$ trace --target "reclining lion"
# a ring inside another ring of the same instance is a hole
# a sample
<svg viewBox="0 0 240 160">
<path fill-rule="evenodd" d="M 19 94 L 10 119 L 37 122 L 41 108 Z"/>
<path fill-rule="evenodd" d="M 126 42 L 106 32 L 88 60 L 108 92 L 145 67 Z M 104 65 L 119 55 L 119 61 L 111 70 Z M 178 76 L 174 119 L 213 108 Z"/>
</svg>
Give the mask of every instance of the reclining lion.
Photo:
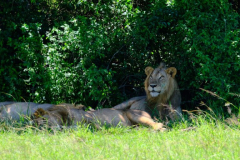
<svg viewBox="0 0 240 160">
<path fill-rule="evenodd" d="M 39 108 L 47 109 L 51 107 L 53 105 L 51 104 L 39 104 L 31 102 L 0 102 L 0 120 L 4 120 L 8 119 L 16 121 L 19 121 L 20 119 L 20 117 L 29 117 Z"/>
<path fill-rule="evenodd" d="M 84 111 L 84 106 L 82 105 L 78 105 L 77 107 L 73 107 L 68 104 L 64 104 L 66 105 L 55 105 L 46 110 L 39 108 L 34 114 L 34 122 L 35 122 L 39 125 L 48 124 L 49 126 L 50 127 L 66 125 L 75 125 L 79 123 L 81 123 L 94 124 L 98 129 L 99 127 L 104 125 L 111 126 L 116 126 L 120 125 L 125 126 L 130 126 L 138 124 L 142 124 L 147 126 L 151 126 L 153 129 L 158 130 L 164 131 L 165 129 L 162 123 L 158 123 L 154 122 L 150 115 L 147 113 L 143 111 L 137 110 L 119 110 L 111 108 L 106 108 L 94 111 Z"/>
<path fill-rule="evenodd" d="M 154 110 L 157 109 L 159 113 L 157 114 L 161 117 L 160 118 L 164 120 L 168 117 L 172 120 L 175 120 L 180 118 L 182 113 L 181 110 L 180 103 L 181 105 L 181 96 L 178 85 L 175 79 L 175 76 L 177 72 L 176 68 L 172 67 L 168 68 L 166 68 L 164 63 L 161 63 L 157 68 L 147 67 L 145 68 L 145 72 L 147 76 L 145 80 L 144 84 L 146 95 L 147 96 L 138 97 L 134 97 L 124 102 L 113 107 L 113 108 L 118 109 L 124 109 L 129 108 L 135 110 L 140 110 L 148 112 L 149 114 L 153 114 Z"/>
</svg>

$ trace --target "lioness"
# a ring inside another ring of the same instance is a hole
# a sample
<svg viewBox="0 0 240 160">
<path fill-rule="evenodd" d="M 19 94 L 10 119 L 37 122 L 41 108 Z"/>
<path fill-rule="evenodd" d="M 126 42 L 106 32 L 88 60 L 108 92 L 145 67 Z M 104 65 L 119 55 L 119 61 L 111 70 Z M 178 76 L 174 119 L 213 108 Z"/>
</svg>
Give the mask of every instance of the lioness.
<svg viewBox="0 0 240 160">
<path fill-rule="evenodd" d="M 65 124 L 70 125 L 80 123 L 85 123 L 90 124 L 88 123 L 94 124 L 98 129 L 99 127 L 104 125 L 113 126 L 123 125 L 121 126 L 131 126 L 137 124 L 141 124 L 153 127 L 154 130 L 159 130 L 164 131 L 165 129 L 162 123 L 158 123 L 154 122 L 150 115 L 146 112 L 138 110 L 119 110 L 111 108 L 106 108 L 94 111 L 84 111 L 84 106 L 81 106 L 77 108 L 71 107 L 72 106 L 67 104 L 65 105 L 55 105 L 50 108 L 46 110 L 39 108 L 34 114 L 34 122 L 35 122 L 40 125 L 45 124 L 47 124 L 51 127 L 56 126 L 61 126 Z"/>
<path fill-rule="evenodd" d="M 152 114 L 156 107 L 157 111 L 158 110 L 160 118 L 164 120 L 168 117 L 172 120 L 175 120 L 182 116 L 180 115 L 182 114 L 180 105 L 181 101 L 181 95 L 176 81 L 175 78 L 177 71 L 175 67 L 166 68 L 164 63 L 161 63 L 157 68 L 147 67 L 145 68 L 145 72 L 147 76 L 145 80 L 144 84 L 146 95 L 147 96 L 138 97 L 134 97 L 129 100 L 126 101 L 113 107 L 113 108 L 118 109 L 123 109 L 128 108 L 136 110 L 140 110 L 145 111 L 151 114 Z"/>
<path fill-rule="evenodd" d="M 51 104 L 39 104 L 31 102 L 0 102 L 0 120 L 4 120 L 9 119 L 19 121 L 20 119 L 20 117 L 30 117 L 38 108 L 42 108 L 47 109 L 51 107 L 53 105 Z"/>
</svg>

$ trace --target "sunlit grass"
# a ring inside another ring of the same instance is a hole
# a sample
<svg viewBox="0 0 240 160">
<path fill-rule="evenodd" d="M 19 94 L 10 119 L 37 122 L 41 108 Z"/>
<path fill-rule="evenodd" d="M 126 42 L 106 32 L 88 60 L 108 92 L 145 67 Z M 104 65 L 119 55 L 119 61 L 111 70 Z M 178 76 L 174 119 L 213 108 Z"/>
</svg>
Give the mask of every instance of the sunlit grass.
<svg viewBox="0 0 240 160">
<path fill-rule="evenodd" d="M 1 159 L 240 159 L 240 133 L 238 127 L 231 127 L 220 121 L 208 121 L 200 117 L 193 122 L 185 122 L 174 124 L 172 128 L 167 132 L 161 133 L 145 127 L 133 128 L 112 128 L 100 130 L 95 130 L 84 127 L 82 127 L 60 131 L 49 132 L 48 130 L 39 131 L 30 127 L 26 127 L 21 131 L 13 128 L 0 132 L 0 149 Z M 182 130 L 190 125 L 193 125 L 194 129 L 188 131 Z"/>
</svg>

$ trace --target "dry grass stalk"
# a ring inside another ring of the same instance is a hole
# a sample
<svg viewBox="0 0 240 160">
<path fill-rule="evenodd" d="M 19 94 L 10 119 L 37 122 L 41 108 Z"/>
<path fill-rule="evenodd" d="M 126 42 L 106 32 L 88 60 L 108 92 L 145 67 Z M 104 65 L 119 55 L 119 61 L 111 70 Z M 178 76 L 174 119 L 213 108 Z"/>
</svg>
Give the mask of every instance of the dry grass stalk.
<svg viewBox="0 0 240 160">
<path fill-rule="evenodd" d="M 198 88 L 201 89 L 203 91 L 204 91 L 210 94 L 215 97 L 220 98 L 218 99 L 223 99 L 223 98 L 216 94 L 208 90 L 202 89 L 204 88 Z"/>
</svg>

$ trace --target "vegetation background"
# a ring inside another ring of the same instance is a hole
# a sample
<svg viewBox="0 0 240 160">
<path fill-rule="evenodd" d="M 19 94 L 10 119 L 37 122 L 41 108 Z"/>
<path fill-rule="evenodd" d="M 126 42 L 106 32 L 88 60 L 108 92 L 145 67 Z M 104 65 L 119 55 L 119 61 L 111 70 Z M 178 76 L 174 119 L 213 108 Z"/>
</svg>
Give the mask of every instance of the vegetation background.
<svg viewBox="0 0 240 160">
<path fill-rule="evenodd" d="M 89 126 L 66 127 L 60 131 L 46 128 L 35 127 L 30 121 L 11 122 L 5 121 L 0 122 L 0 149 L 1 159 L 69 159 L 205 159 L 240 159 L 239 142 L 240 132 L 240 104 L 240 23 L 240 2 L 235 0 L 76 0 L 0 0 L 0 101 L 30 101 L 40 103 L 80 103 L 93 107 L 111 107 L 133 96 L 144 95 L 143 83 L 145 78 L 144 69 L 148 66 L 157 67 L 161 61 L 177 68 L 178 72 L 176 76 L 182 95 L 182 108 L 192 110 L 179 122 L 166 124 L 169 132 L 159 133 L 148 128 L 138 127 L 133 129 L 125 127 L 111 128 L 104 127 L 100 130 L 95 130 Z"/>
<path fill-rule="evenodd" d="M 143 83 L 145 78 L 144 67 L 149 66 L 156 67 L 162 61 L 171 66 L 177 67 L 178 72 L 176 78 L 180 87 L 183 101 L 182 108 L 193 109 L 202 101 L 224 111 L 224 101 L 217 101 L 214 97 L 198 89 L 202 88 L 212 91 L 224 99 L 235 104 L 239 104 L 240 82 L 240 43 L 240 28 L 239 23 L 240 3 L 236 0 L 114 0 L 13 0 L 0 1 L 0 101 L 14 100 L 19 101 L 33 101 L 39 103 L 58 103 L 62 102 L 79 103 L 94 107 L 111 107 L 131 97 L 144 94 Z"/>
</svg>

